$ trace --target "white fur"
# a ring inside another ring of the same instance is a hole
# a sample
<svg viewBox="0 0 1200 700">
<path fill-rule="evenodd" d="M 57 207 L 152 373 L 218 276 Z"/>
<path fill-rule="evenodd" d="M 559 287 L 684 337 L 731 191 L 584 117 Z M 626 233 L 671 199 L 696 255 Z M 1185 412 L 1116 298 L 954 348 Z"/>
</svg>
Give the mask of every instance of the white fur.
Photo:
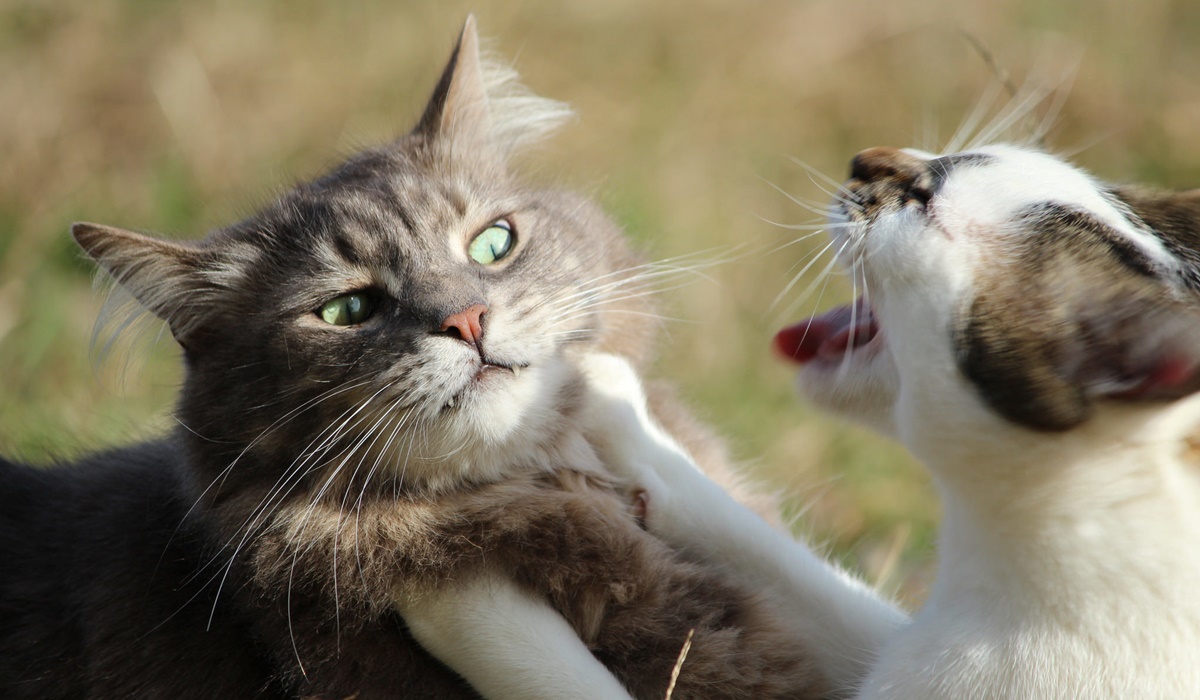
<svg viewBox="0 0 1200 700">
<path fill-rule="evenodd" d="M 1107 412 L 1072 433 L 1052 439 L 1015 428 L 990 437 L 1009 444 L 993 453 L 975 448 L 969 470 L 963 462 L 933 464 L 945 502 L 939 578 L 912 626 L 885 648 L 864 689 L 863 697 L 931 698 L 1192 697 L 1200 690 L 1200 599 L 1193 588 L 1200 579 L 1200 488 L 1194 469 L 1180 462 L 1181 430 L 1200 423 L 1200 399 L 1194 397 L 1163 412 L 1141 408 Z"/>
<path fill-rule="evenodd" d="M 880 382 L 891 390 L 895 435 L 932 470 L 944 501 L 939 573 L 929 599 L 910 627 L 884 647 L 861 692 L 863 698 L 930 698 L 1193 697 L 1200 693 L 1200 598 L 1192 588 L 1200 579 L 1200 491 L 1195 468 L 1180 460 L 1185 436 L 1200 425 L 1200 398 L 1172 405 L 1101 405 L 1089 422 L 1064 434 L 1037 433 L 1011 424 L 986 407 L 957 370 L 948 331 L 952 314 L 971 297 L 974 274 L 1002 262 L 1009 241 L 1024 232 L 1008 223 L 1015 212 L 1047 200 L 1083 209 L 1112 227 L 1169 270 L 1176 265 L 1155 237 L 1129 224 L 1088 175 L 1046 154 L 1000 146 L 980 150 L 996 158 L 990 164 L 956 169 L 932 203 L 928 219 L 913 212 L 882 216 L 858 234 L 865 250 L 864 269 L 878 295 L 873 301 L 896 373 L 858 376 L 859 383 Z"/>
<path fill-rule="evenodd" d="M 1114 202 L 1103 193 L 1101 183 L 1083 171 L 1061 160 L 1039 151 L 1008 145 L 993 145 L 976 149 L 971 152 L 993 156 L 996 160 L 992 164 L 982 167 L 964 167 L 956 171 L 948 180 L 939 195 L 943 205 L 956 220 L 945 224 L 964 231 L 976 230 L 986 231 L 1004 227 L 1016 211 L 1031 204 L 1048 201 L 1071 205 L 1087 211 L 1141 248 L 1153 259 L 1165 266 L 1174 267 L 1176 263 L 1158 238 L 1133 226 Z"/>
<path fill-rule="evenodd" d="M 500 575 L 485 575 L 460 585 L 443 587 L 400 611 L 419 644 L 468 681 L 474 689 L 489 700 L 560 700 L 568 698 L 583 700 L 632 700 L 624 688 L 601 663 L 595 659 L 569 624 L 545 602 Z"/>
<path fill-rule="evenodd" d="M 786 600 L 786 613 L 812 633 L 812 649 L 836 683 L 856 687 L 862 700 L 1114 698 L 1188 698 L 1200 696 L 1200 466 L 1188 461 L 1187 437 L 1200 432 L 1200 395 L 1165 405 L 1101 403 L 1088 423 L 1064 433 L 1039 433 L 1011 424 L 985 405 L 957 368 L 949 332 L 954 313 L 971 298 L 975 273 L 1003 262 L 1011 240 L 1024 232 L 1010 224 L 1013 215 L 1029 205 L 1049 201 L 1084 209 L 1117 230 L 1168 270 L 1178 265 L 1153 235 L 1128 222 L 1088 175 L 1048 155 L 1011 147 L 988 147 L 993 162 L 955 169 L 926 213 L 910 206 L 859 227 L 834 227 L 834 236 L 850 237 L 847 259 L 862 264 L 882 333 L 842 363 L 811 362 L 800 372 L 799 385 L 812 399 L 894 435 L 929 466 L 945 502 L 938 577 L 926 604 L 910 623 L 860 584 L 822 563 L 810 551 L 767 527 L 688 465 L 687 456 L 648 419 L 633 372 L 594 372 L 596 389 L 607 396 L 595 425 L 610 434 L 604 457 L 650 491 L 649 525 L 653 533 L 712 562 L 726 562 L 748 582 Z"/>
</svg>

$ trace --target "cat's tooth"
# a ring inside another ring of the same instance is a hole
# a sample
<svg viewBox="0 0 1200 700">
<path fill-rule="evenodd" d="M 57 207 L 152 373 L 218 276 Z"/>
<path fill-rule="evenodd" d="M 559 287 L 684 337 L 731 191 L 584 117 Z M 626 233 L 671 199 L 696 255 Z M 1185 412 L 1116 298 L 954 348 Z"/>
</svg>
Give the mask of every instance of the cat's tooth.
<svg viewBox="0 0 1200 700">
<path fill-rule="evenodd" d="M 454 407 L 455 403 L 455 401 L 453 397 L 451 397 L 447 402 L 446 407 L 450 408 Z"/>
<path fill-rule="evenodd" d="M 518 366 L 513 365 L 512 370 L 514 377 L 518 377 L 520 374 L 521 370 L 522 369 Z"/>
</svg>

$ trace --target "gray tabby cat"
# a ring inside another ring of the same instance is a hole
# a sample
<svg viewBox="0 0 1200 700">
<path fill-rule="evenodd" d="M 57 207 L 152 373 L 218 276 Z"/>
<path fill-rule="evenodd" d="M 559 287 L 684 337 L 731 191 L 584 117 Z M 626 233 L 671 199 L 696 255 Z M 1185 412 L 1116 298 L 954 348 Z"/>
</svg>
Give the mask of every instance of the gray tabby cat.
<svg viewBox="0 0 1200 700">
<path fill-rule="evenodd" d="M 586 397 L 579 365 L 600 351 L 643 363 L 652 337 L 644 267 L 608 218 L 574 193 L 525 188 L 507 172 L 506 155 L 563 120 L 565 108 L 522 92 L 511 73 L 481 62 L 470 20 L 415 131 L 393 143 L 356 154 L 323 177 L 295 187 L 252 217 L 194 242 L 171 242 L 106 226 L 76 224 L 78 244 L 146 308 L 166 321 L 184 352 L 186 376 L 176 412 L 182 427 L 158 441 L 115 450 L 45 471 L 0 461 L 0 693 L 10 698 L 422 697 L 662 698 L 681 647 L 691 634 L 691 649 L 674 690 L 674 698 L 819 697 L 820 684 L 793 632 L 774 622 L 766 605 L 712 569 L 689 563 L 641 528 L 630 492 L 604 468 L 584 432 Z M 730 478 L 719 444 L 661 394 L 657 413 L 709 468 Z"/>
</svg>

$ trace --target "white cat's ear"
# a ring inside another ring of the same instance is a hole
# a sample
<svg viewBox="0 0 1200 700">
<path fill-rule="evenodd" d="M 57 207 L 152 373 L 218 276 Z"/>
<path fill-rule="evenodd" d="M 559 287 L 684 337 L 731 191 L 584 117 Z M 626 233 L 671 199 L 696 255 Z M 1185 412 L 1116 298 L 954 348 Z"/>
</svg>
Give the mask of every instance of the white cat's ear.
<svg viewBox="0 0 1200 700">
<path fill-rule="evenodd" d="M 211 301 L 213 288 L 204 271 L 212 268 L 212 254 L 194 245 L 167 241 L 114 227 L 90 223 L 75 223 L 72 227 L 72 235 L 81 248 L 114 278 L 118 284 L 154 314 L 167 322 L 177 340 L 187 348 L 196 325 Z"/>
<path fill-rule="evenodd" d="M 473 15 L 468 16 L 457 44 L 415 131 L 453 151 L 461 150 L 479 156 L 478 148 L 501 159 L 516 147 L 542 138 L 569 118 L 572 113 L 565 104 L 534 95 L 519 83 L 516 71 L 482 53 Z"/>
</svg>

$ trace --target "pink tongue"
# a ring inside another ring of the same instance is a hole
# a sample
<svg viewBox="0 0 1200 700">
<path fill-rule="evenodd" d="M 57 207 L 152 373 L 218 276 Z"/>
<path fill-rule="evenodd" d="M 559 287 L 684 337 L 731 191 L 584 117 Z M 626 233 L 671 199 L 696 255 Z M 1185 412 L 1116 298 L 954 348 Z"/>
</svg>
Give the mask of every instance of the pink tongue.
<svg viewBox="0 0 1200 700">
<path fill-rule="evenodd" d="M 783 329 L 777 333 L 774 339 L 774 348 L 785 359 L 801 365 L 819 357 L 841 357 L 851 348 L 866 344 L 877 334 L 878 328 L 869 307 L 860 300 L 853 305 L 842 306 Z"/>
</svg>

